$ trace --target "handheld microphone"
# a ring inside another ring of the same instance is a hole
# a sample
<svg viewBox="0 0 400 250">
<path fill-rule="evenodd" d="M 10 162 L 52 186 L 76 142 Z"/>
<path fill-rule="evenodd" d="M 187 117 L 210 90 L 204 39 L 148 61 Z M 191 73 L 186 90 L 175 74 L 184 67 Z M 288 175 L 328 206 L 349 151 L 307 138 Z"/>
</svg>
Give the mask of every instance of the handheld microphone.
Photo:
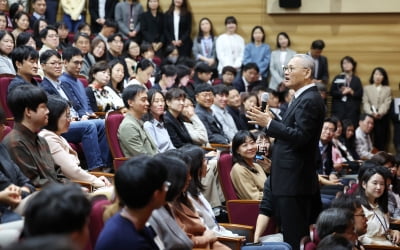
<svg viewBox="0 0 400 250">
<path fill-rule="evenodd" d="M 269 97 L 269 93 L 268 92 L 264 92 L 261 96 L 261 111 L 264 112 L 265 112 L 265 111 Z"/>
</svg>

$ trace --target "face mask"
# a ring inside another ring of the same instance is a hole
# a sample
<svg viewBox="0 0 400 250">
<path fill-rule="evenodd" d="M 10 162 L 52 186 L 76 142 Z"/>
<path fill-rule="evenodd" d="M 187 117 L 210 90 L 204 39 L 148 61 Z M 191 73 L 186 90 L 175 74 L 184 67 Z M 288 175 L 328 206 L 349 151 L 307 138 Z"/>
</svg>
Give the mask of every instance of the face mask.
<svg viewBox="0 0 400 250">
<path fill-rule="evenodd" d="M 168 56 L 168 60 L 172 63 L 175 64 L 177 61 L 178 57 L 176 56 Z"/>
</svg>

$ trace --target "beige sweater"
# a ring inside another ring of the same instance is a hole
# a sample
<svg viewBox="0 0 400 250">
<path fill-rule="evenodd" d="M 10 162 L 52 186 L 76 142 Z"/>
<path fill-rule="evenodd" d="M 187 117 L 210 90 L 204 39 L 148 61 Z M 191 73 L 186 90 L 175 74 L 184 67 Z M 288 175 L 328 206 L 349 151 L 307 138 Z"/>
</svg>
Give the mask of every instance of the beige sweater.
<svg viewBox="0 0 400 250">
<path fill-rule="evenodd" d="M 105 183 L 99 179 L 95 176 L 90 174 L 79 166 L 80 162 L 77 155 L 77 152 L 72 149 L 66 140 L 62 137 L 49 130 L 43 129 L 39 134 L 39 136 L 44 137 L 48 144 L 53 158 L 55 163 L 60 167 L 63 174 L 69 179 L 74 180 L 90 182 L 93 186 L 97 188 L 105 186 Z"/>
<path fill-rule="evenodd" d="M 254 173 L 245 167 L 239 164 L 240 163 L 235 163 L 230 173 L 231 179 L 237 195 L 241 199 L 261 200 L 263 196 L 263 192 L 264 184 L 266 180 L 266 176 L 262 167 L 258 164 L 254 162 L 254 166 L 258 173 Z"/>
</svg>

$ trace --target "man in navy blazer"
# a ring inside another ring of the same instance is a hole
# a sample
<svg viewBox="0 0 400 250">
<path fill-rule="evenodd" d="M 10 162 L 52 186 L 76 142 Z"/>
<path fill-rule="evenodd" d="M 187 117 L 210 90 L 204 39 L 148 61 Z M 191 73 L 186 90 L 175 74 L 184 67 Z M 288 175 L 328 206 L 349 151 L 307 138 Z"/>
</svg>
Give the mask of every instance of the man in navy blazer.
<svg viewBox="0 0 400 250">
<path fill-rule="evenodd" d="M 314 222 L 321 207 L 316 158 L 320 136 L 325 114 L 325 108 L 324 103 L 313 81 L 314 61 L 309 55 L 298 54 L 291 59 L 285 69 L 285 75 L 284 84 L 295 91 L 295 96 L 282 118 L 282 121 L 276 121 L 269 109 L 264 112 L 254 109 L 246 113 L 251 123 L 261 125 L 269 136 L 276 138 L 272 151 L 272 161 L 270 185 L 272 195 L 275 216 L 283 231 L 284 241 L 289 243 L 293 249 L 299 249 L 300 240 L 304 236 L 309 235 L 309 225 Z M 268 220 L 266 215 L 259 214 L 257 225 L 261 225 Z"/>
<path fill-rule="evenodd" d="M 315 83 L 321 82 L 327 85 L 329 80 L 328 65 L 328 61 L 326 57 L 321 55 L 324 48 L 325 48 L 325 44 L 323 40 L 316 40 L 312 42 L 310 50 L 307 54 L 309 55 L 313 58 L 314 62 L 314 70 L 313 74 L 314 82 Z"/>
</svg>

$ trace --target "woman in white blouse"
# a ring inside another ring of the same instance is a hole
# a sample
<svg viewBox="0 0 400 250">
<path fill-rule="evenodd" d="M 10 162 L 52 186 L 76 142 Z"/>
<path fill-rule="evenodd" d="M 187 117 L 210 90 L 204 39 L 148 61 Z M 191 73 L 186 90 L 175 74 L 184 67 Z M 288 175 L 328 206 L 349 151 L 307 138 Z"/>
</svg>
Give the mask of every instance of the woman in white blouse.
<svg viewBox="0 0 400 250">
<path fill-rule="evenodd" d="M 57 166 L 59 166 L 63 175 L 72 180 L 89 182 L 96 188 L 104 187 L 111 185 L 107 178 L 103 176 L 97 177 L 80 168 L 80 162 L 78 158 L 77 152 L 72 149 L 66 140 L 61 135 L 68 131 L 71 120 L 70 108 L 68 103 L 65 99 L 49 96 L 48 103 L 49 113 L 48 124 L 39 134 L 39 136 L 44 137 L 48 144 L 54 161 Z"/>
<path fill-rule="evenodd" d="M 16 73 L 14 68 L 12 62 L 11 58 L 9 56 L 12 51 L 13 51 L 15 43 L 14 37 L 10 32 L 6 30 L 2 30 L 1 32 L 0 30 L 0 73 L 3 74 L 10 74 L 15 75 Z"/>
<path fill-rule="evenodd" d="M 280 32 L 277 36 L 277 49 L 271 52 L 271 55 L 269 69 L 271 77 L 269 84 L 269 88 L 276 90 L 279 84 L 283 82 L 284 73 L 283 70 L 283 66 L 286 66 L 289 60 L 297 53 L 289 48 L 291 44 L 289 36 L 286 32 Z"/>
</svg>

